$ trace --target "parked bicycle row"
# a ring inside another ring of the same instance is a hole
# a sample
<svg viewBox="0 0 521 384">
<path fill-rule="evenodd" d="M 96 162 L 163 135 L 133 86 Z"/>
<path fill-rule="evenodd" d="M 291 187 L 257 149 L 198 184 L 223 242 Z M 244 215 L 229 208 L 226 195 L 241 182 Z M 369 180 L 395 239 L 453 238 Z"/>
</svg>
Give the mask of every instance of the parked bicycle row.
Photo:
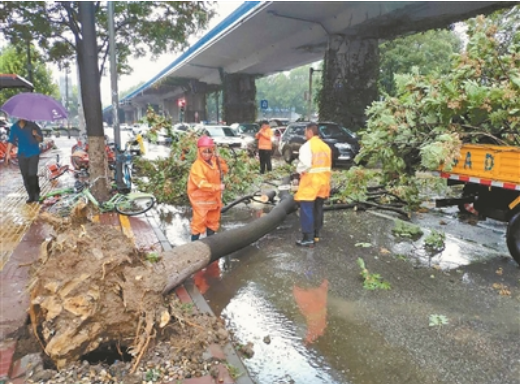
<svg viewBox="0 0 521 384">
<path fill-rule="evenodd" d="M 139 156 L 145 153 L 142 137 L 138 134 L 130 139 L 119 152 L 115 145 L 106 138 L 105 149 L 109 164 L 109 169 L 113 171 L 113 176 L 108 180 L 112 187 L 112 196 L 107 202 L 100 202 L 91 194 L 91 189 L 100 179 L 99 177 L 89 183 L 89 165 L 88 144 L 85 136 L 80 136 L 75 144 L 71 147 L 70 164 L 62 164 L 60 154 L 45 164 L 45 177 L 50 180 L 55 180 L 66 174 L 72 175 L 75 181 L 73 186 L 57 189 L 40 197 L 40 202 L 48 212 L 61 216 L 68 216 L 73 208 L 81 203 L 92 203 L 101 213 L 115 211 L 121 214 L 129 216 L 137 215 L 146 212 L 155 205 L 155 197 L 151 194 L 132 192 L 132 161 L 135 156 Z M 118 171 L 117 165 L 118 160 L 122 164 Z M 117 185 L 116 182 L 119 178 L 123 184 Z M 118 179 L 118 172 L 122 173 Z"/>
</svg>

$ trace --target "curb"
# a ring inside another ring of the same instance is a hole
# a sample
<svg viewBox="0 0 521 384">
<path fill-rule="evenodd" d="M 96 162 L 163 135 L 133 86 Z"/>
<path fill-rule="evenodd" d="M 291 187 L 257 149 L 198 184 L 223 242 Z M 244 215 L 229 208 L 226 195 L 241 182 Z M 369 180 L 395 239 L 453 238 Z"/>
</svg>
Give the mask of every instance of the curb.
<svg viewBox="0 0 521 384">
<path fill-rule="evenodd" d="M 32 223 L 20 242 L 15 248 L 10 258 L 10 266 L 3 270 L 4 274 L 15 275 L 18 279 L 10 284 L 5 278 L 1 293 L 17 291 L 16 303 L 10 304 L 11 311 L 18 315 L 9 317 L 2 324 L 3 328 L 8 326 L 10 332 L 2 332 L 3 339 L 0 339 L 0 384 L 21 384 L 25 382 L 25 373 L 31 370 L 34 355 L 27 355 L 13 362 L 13 358 L 17 345 L 16 332 L 24 326 L 27 316 L 25 302 L 29 300 L 28 293 L 24 291 L 28 278 L 28 272 L 25 268 L 21 270 L 19 264 L 33 261 L 37 259 L 39 253 L 33 250 L 38 249 L 45 236 L 39 225 Z M 232 345 L 229 341 L 223 348 L 217 344 L 210 345 L 204 355 L 208 359 L 216 362 L 217 373 L 215 378 L 210 375 L 171 382 L 163 384 L 254 384 L 240 358 L 235 351 Z M 183 303 L 192 303 L 197 310 L 215 317 L 215 315 L 206 301 L 191 279 L 174 290 Z M 132 221 L 125 217 L 123 221 L 118 220 L 118 215 L 108 215 L 99 217 L 102 224 L 116 226 L 121 226 L 121 230 L 135 240 L 140 240 L 132 230 Z M 160 230 L 154 218 L 148 216 L 143 218 L 153 232 L 155 239 L 144 234 L 146 240 L 157 240 L 164 251 L 173 249 L 165 236 Z M 230 375 L 227 368 L 228 364 L 236 368 L 240 375 L 235 381 Z"/>
<path fill-rule="evenodd" d="M 210 345 L 207 349 L 206 355 L 211 357 L 214 361 L 224 361 L 238 369 L 239 376 L 234 381 L 229 375 L 228 371 L 224 365 L 220 362 L 217 366 L 219 370 L 219 377 L 216 379 L 210 376 L 204 376 L 199 378 L 185 379 L 181 384 L 212 384 L 216 383 L 223 384 L 255 384 L 248 372 L 241 359 L 236 352 L 232 344 L 229 342 L 222 348 L 216 344 Z M 203 313 L 207 313 L 214 317 L 216 317 L 209 305 L 194 283 L 192 279 L 188 279 L 180 286 L 175 289 L 176 294 L 183 303 L 193 303 L 198 310 Z M 154 218 L 147 215 L 146 217 L 164 251 L 172 250 L 172 247 L 168 240 L 160 229 L 158 223 Z M 167 384 L 177 384 L 177 382 L 164 383 Z"/>
</svg>

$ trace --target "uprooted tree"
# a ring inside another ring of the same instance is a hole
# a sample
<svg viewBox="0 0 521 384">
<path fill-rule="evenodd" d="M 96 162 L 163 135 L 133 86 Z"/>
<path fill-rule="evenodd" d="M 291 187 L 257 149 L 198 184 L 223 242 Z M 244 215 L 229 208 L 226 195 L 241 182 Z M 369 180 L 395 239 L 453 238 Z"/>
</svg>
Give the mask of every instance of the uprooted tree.
<svg viewBox="0 0 521 384">
<path fill-rule="evenodd" d="M 44 213 L 39 219 L 53 226 L 55 232 L 41 245 L 39 258 L 33 265 L 29 287 L 30 297 L 29 313 L 33 332 L 45 353 L 59 370 L 84 359 L 91 352 L 111 348 L 118 352 L 122 361 L 127 354 L 132 357 L 131 373 L 137 371 L 150 346 L 164 340 L 183 355 L 201 355 L 208 344 L 226 342 L 228 336 L 220 320 L 202 313 L 196 313 L 182 304 L 175 295 L 163 294 L 170 269 L 165 268 L 162 257 L 135 247 L 133 241 L 115 228 L 86 220 L 89 207 L 79 204 L 68 219 L 60 219 Z M 198 254 L 185 254 L 181 261 L 197 260 Z M 171 257 L 165 264 L 176 265 L 176 257 Z"/>
</svg>

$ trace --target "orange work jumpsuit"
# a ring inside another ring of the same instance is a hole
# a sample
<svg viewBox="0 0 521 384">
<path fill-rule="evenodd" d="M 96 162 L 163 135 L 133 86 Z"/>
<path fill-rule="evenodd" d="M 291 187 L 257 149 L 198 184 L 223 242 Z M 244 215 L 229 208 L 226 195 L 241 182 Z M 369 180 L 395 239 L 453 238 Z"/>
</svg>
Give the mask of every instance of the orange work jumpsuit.
<svg viewBox="0 0 521 384">
<path fill-rule="evenodd" d="M 317 288 L 304 289 L 294 285 L 293 294 L 300 311 L 306 320 L 308 329 L 305 340 L 306 343 L 312 343 L 319 337 L 323 335 L 327 326 L 327 310 L 328 280 L 324 280 Z"/>
<path fill-rule="evenodd" d="M 317 197 L 324 198 L 328 198 L 330 194 L 331 167 L 332 163 L 330 147 L 319 138 L 317 136 L 313 136 L 309 141 L 311 149 L 312 155 L 311 169 L 301 175 L 298 191 L 293 198 L 297 201 L 314 201 Z"/>
<path fill-rule="evenodd" d="M 219 157 L 212 156 L 210 164 L 203 159 L 201 152 L 204 148 L 198 148 L 198 159 L 192 165 L 188 179 L 187 192 L 193 211 L 193 215 L 191 223 L 191 233 L 194 235 L 204 233 L 208 228 L 214 231 L 218 230 L 220 222 L 222 203 L 222 193 L 220 189 L 221 181 L 221 175 L 228 173 L 228 167 L 225 161 Z M 220 170 L 216 162 L 220 161 Z"/>
<path fill-rule="evenodd" d="M 258 132 L 257 132 L 255 136 L 258 141 L 258 149 L 261 150 L 267 150 L 271 151 L 272 149 L 272 142 L 273 132 L 270 127 L 265 128 L 267 129 L 262 129 Z"/>
</svg>

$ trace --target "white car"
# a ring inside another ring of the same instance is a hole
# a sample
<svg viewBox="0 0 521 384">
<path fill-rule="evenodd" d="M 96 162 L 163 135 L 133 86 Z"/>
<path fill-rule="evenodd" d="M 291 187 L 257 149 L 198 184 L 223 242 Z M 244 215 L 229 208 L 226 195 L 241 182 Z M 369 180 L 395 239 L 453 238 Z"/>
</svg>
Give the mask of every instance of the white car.
<svg viewBox="0 0 521 384">
<path fill-rule="evenodd" d="M 136 135 L 140 133 L 143 135 L 151 129 L 145 124 L 136 124 L 132 126 L 131 130 L 133 135 Z"/>
<path fill-rule="evenodd" d="M 222 125 L 205 125 L 199 132 L 204 135 L 211 137 L 217 145 L 223 145 L 228 146 L 232 148 L 241 148 L 242 141 L 240 137 L 236 135 L 231 127 Z"/>
</svg>

